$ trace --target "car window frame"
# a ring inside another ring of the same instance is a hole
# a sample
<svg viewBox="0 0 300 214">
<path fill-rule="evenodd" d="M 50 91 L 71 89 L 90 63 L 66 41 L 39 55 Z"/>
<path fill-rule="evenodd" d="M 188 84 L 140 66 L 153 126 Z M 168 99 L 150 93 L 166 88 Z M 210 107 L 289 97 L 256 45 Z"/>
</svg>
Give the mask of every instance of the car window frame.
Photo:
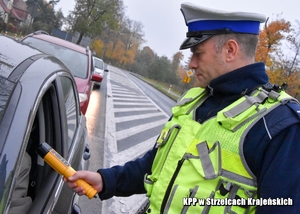
<svg viewBox="0 0 300 214">
<path fill-rule="evenodd" d="M 0 137 L 1 135 L 0 142 L 0 153 L 2 153 L 2 149 L 3 149 L 7 134 L 8 134 L 10 125 L 12 121 L 15 110 L 16 110 L 20 95 L 21 95 L 21 88 L 19 84 L 16 84 L 6 79 L 8 81 L 12 84 L 14 85 L 13 88 L 13 89 L 10 93 L 9 97 L 6 102 L 6 109 L 3 110 L 3 116 L 0 121 Z"/>
<path fill-rule="evenodd" d="M 54 122 L 52 125 L 52 132 L 47 133 L 50 129 L 45 124 L 46 131 L 45 135 L 46 137 L 46 142 L 50 144 L 54 149 L 66 159 L 68 158 L 69 154 L 67 147 L 66 126 L 66 111 L 65 104 L 63 96 L 63 89 L 62 89 L 60 76 L 63 76 L 69 78 L 72 84 L 73 92 L 76 96 L 76 86 L 75 82 L 72 78 L 71 74 L 64 72 L 59 72 L 54 75 L 55 77 L 51 83 L 45 88 L 44 92 L 39 94 L 36 102 L 37 108 L 35 112 L 35 116 L 31 118 L 33 120 L 39 113 L 39 109 L 43 104 L 44 110 L 52 112 L 52 114 L 48 112 L 44 112 L 44 116 L 47 115 L 51 117 Z M 55 198 L 59 197 L 59 193 L 61 190 L 63 182 L 60 175 L 52 169 L 44 181 L 47 185 L 46 186 L 44 182 L 42 187 L 37 194 L 28 212 L 37 213 L 41 213 L 54 208 L 56 202 Z M 78 101 L 77 95 L 75 99 L 76 107 L 76 117 L 78 117 L 79 106 Z M 57 136 L 54 136 L 56 140 L 53 140 L 51 144 L 47 139 L 51 139 L 51 135 L 54 133 L 58 133 Z M 53 197 L 54 201 L 48 201 L 47 197 L 50 195 Z M 77 122 L 74 135 L 75 137 L 78 128 L 78 124 Z M 44 120 L 47 124 L 49 118 L 44 118 Z M 50 106 L 46 103 L 52 102 Z M 49 110 L 50 107 L 53 110 Z M 46 163 L 44 163 L 45 168 Z M 43 203 L 47 201 L 46 204 Z M 33 121 L 30 122 L 33 124 Z"/>
<path fill-rule="evenodd" d="M 38 107 L 33 118 L 34 119 L 37 115 L 41 114 L 41 108 L 42 106 L 44 111 L 45 131 L 45 141 L 59 153 L 62 153 L 63 149 L 60 145 L 62 145 L 63 139 L 63 133 L 60 116 L 60 108 L 59 99 L 57 99 L 59 95 L 58 90 L 60 90 L 57 86 L 57 78 L 55 78 L 46 88 L 45 92 L 38 96 L 38 102 L 36 103 Z M 39 188 L 30 208 L 28 213 L 42 213 L 49 209 L 53 206 L 53 201 L 49 201 L 48 196 L 50 195 L 54 198 L 56 197 L 60 181 L 60 175 L 53 170 L 45 163 L 43 163 L 43 172 L 47 172 L 47 176 L 44 177 L 43 182 L 40 186 L 41 188 L 37 187 L 35 188 Z M 50 117 L 53 124 L 49 125 Z M 41 142 L 43 137 L 39 136 Z M 51 131 L 49 134 L 49 129 Z M 45 200 L 47 203 L 45 204 Z"/>
<path fill-rule="evenodd" d="M 67 140 L 67 147 L 64 146 L 63 151 L 65 151 L 64 154 L 64 158 L 68 159 L 70 154 L 69 154 L 71 149 L 72 149 L 74 143 L 74 139 L 75 139 L 77 134 L 79 123 L 80 107 L 78 103 L 79 103 L 78 93 L 77 92 L 76 85 L 73 81 L 71 76 L 64 74 L 59 74 L 59 80 L 57 83 L 57 87 L 59 87 L 61 89 L 57 92 L 61 95 L 58 97 L 63 98 L 65 98 L 64 93 L 63 85 L 61 80 L 63 80 L 60 78 L 67 78 L 71 83 L 72 90 L 74 97 L 75 103 L 74 101 L 75 107 L 75 114 L 74 116 L 76 121 L 75 125 L 75 129 L 70 144 L 69 143 L 68 135 L 66 136 Z M 63 122 L 64 121 L 68 122 L 68 118 L 67 111 L 64 99 L 60 99 L 61 105 L 65 105 L 63 106 L 65 107 L 60 109 L 64 111 L 61 113 L 64 118 Z M 68 124 L 63 124 L 64 130 L 65 133 L 69 133 L 68 128 Z"/>
</svg>

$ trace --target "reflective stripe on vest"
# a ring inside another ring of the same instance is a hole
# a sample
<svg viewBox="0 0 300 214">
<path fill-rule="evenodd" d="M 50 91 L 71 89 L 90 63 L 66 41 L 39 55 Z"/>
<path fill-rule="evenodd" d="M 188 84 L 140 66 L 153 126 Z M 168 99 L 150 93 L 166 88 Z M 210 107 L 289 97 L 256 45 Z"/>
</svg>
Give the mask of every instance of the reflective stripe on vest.
<svg viewBox="0 0 300 214">
<path fill-rule="evenodd" d="M 265 115 L 278 106 L 284 104 L 293 98 L 284 92 L 266 91 L 261 88 L 257 89 L 250 97 L 246 95 L 222 110 L 214 117 L 201 124 L 195 121 L 195 109 L 200 106 L 208 96 L 204 90 L 200 88 L 193 88 L 186 93 L 178 102 L 176 106 L 172 108 L 173 118 L 165 124 L 157 141 L 158 150 L 153 163 L 151 175 L 145 175 L 144 183 L 150 202 L 150 207 L 151 213 L 255 213 L 255 206 L 249 206 L 247 202 L 248 198 L 256 198 L 257 186 L 255 177 L 250 170 L 245 160 L 242 150 L 244 139 L 251 127 Z M 188 206 L 192 198 L 199 203 L 194 206 Z M 218 203 L 228 203 L 226 205 Z"/>
</svg>

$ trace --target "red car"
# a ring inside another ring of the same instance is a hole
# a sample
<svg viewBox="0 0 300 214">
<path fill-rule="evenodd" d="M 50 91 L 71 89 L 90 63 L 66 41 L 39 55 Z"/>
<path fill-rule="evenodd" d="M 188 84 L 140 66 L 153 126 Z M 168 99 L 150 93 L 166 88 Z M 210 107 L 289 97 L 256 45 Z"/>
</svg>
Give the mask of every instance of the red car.
<svg viewBox="0 0 300 214">
<path fill-rule="evenodd" d="M 101 82 L 103 77 L 100 75 L 94 72 L 94 66 L 91 52 L 88 47 L 86 48 L 71 42 L 52 36 L 47 33 L 43 31 L 38 31 L 28 35 L 22 39 L 22 42 L 47 54 L 51 54 L 60 60 L 69 68 L 73 75 L 76 82 L 77 87 L 79 95 L 81 112 L 85 114 L 87 110 L 90 98 L 91 93 L 93 88 L 93 81 L 97 82 Z"/>
</svg>

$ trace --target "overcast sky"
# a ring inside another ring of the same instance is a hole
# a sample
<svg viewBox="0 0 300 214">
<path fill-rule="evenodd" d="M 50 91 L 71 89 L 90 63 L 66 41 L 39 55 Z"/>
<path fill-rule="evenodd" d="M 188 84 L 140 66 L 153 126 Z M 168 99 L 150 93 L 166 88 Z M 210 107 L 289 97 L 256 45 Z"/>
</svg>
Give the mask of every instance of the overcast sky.
<svg viewBox="0 0 300 214">
<path fill-rule="evenodd" d="M 126 14 L 131 20 L 140 21 L 144 26 L 143 30 L 145 34 L 146 43 L 144 45 L 148 46 L 159 56 L 166 56 L 171 59 L 171 58 L 179 49 L 179 47 L 184 39 L 187 29 L 181 12 L 180 11 L 180 4 L 188 1 L 172 0 L 123 0 L 126 10 Z M 270 0 L 211 0 L 207 1 L 191 0 L 189 2 L 211 8 L 235 12 L 240 11 L 253 12 L 265 14 L 270 20 L 274 20 L 278 15 L 288 21 L 295 23 L 295 20 L 300 21 L 300 0 L 286 0 L 282 1 Z M 56 5 L 55 10 L 61 8 L 65 16 L 74 8 L 75 0 L 60 0 L 60 2 Z M 185 58 L 189 56 L 190 52 L 188 49 L 183 51 Z"/>
</svg>

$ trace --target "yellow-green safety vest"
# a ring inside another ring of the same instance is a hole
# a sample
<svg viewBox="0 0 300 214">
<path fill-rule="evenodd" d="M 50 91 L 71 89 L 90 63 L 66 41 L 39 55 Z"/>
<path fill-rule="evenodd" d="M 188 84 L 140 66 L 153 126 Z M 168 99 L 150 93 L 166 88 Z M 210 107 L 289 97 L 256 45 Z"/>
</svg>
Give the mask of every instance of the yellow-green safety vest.
<svg viewBox="0 0 300 214">
<path fill-rule="evenodd" d="M 244 139 L 248 132 L 255 123 L 275 108 L 289 101 L 293 98 L 283 91 L 279 92 L 272 90 L 268 91 L 260 87 L 249 96 L 245 95 L 219 112 L 213 117 L 201 124 L 195 121 L 196 109 L 210 96 L 204 89 L 196 87 L 186 92 L 172 109 L 172 119 L 166 123 L 161 132 L 156 143 L 158 149 L 152 167 L 152 173 L 145 176 L 144 183 L 150 203 L 147 213 L 153 213 L 186 214 L 203 213 L 255 213 L 255 200 L 257 196 L 257 187 L 256 178 L 247 165 L 243 152 L 243 145 Z"/>
</svg>

